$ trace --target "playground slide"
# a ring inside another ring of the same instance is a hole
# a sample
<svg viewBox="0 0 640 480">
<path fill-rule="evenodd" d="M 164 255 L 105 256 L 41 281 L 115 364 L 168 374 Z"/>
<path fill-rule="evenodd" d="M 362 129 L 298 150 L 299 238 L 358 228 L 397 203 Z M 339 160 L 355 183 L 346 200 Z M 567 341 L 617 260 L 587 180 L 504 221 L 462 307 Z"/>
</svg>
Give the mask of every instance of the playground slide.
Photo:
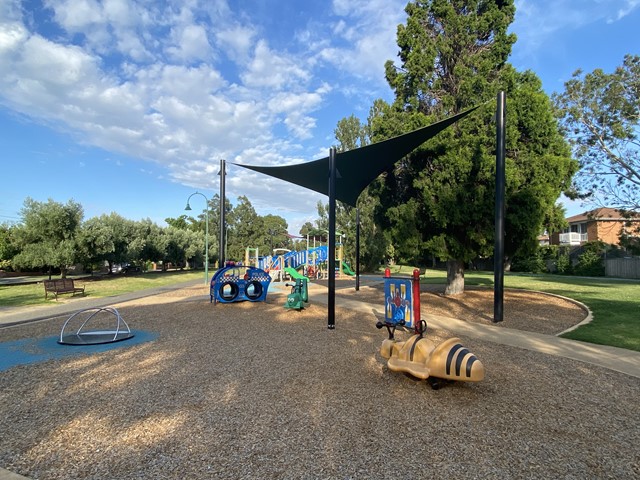
<svg viewBox="0 0 640 480">
<path fill-rule="evenodd" d="M 290 275 L 293 279 L 305 279 L 309 281 L 308 277 L 305 276 L 299 273 L 293 268 L 289 267 L 285 267 L 285 272 Z"/>
<path fill-rule="evenodd" d="M 343 272 L 351 276 L 355 276 L 355 273 L 343 260 L 342 264 Z"/>
</svg>

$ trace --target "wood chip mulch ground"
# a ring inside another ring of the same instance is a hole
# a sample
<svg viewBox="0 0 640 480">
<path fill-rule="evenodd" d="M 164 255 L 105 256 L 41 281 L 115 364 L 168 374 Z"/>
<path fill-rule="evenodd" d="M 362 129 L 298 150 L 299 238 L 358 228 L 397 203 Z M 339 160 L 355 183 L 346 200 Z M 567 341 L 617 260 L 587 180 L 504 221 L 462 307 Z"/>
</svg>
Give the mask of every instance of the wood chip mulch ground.
<svg viewBox="0 0 640 480">
<path fill-rule="evenodd" d="M 456 318 L 470 322 L 474 322 L 521 330 L 554 335 L 564 331 L 585 319 L 589 313 L 585 307 L 569 299 L 539 292 L 508 289 L 504 290 L 504 318 L 502 322 L 493 323 L 494 295 L 492 288 L 478 287 L 467 287 L 461 295 L 444 296 L 444 285 L 421 285 L 421 311 L 430 314 Z M 362 286 L 356 293 L 354 286 L 338 289 L 335 294 L 357 300 L 375 304 L 384 305 L 384 286 L 380 283 Z"/>
<path fill-rule="evenodd" d="M 390 372 L 378 351 L 385 334 L 375 328 L 376 315 L 337 308 L 337 330 L 328 331 L 325 306 L 314 304 L 300 312 L 283 309 L 284 297 L 270 294 L 267 302 L 210 305 L 205 287 L 196 287 L 116 305 L 133 330 L 154 332 L 156 340 L 128 347 L 126 340 L 111 350 L 12 367 L 0 373 L 0 467 L 36 479 L 244 479 L 593 478 L 640 479 L 640 379 L 575 361 L 470 338 L 461 340 L 484 364 L 488 375 L 480 384 L 452 383 L 437 391 L 404 375 Z M 505 302 L 505 327 L 524 320 L 554 332 L 565 327 L 564 319 L 573 306 L 510 291 Z M 471 290 L 457 300 L 444 299 L 436 292 L 424 291 L 423 305 L 471 321 L 491 321 L 480 291 Z M 0 341 L 57 335 L 66 317 L 1 329 Z M 443 341 L 442 331 L 430 335 L 435 342 Z M 576 323 L 584 318 L 584 312 L 574 310 Z"/>
</svg>

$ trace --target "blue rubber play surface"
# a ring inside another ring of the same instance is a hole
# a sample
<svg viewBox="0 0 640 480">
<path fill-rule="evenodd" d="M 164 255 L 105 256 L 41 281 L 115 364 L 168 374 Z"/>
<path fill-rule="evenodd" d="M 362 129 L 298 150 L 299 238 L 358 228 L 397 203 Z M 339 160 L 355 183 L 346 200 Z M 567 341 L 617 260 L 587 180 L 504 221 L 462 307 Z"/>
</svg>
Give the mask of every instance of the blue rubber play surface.
<svg viewBox="0 0 640 480">
<path fill-rule="evenodd" d="M 152 341 L 158 338 L 158 333 L 131 330 L 134 335 L 131 339 L 111 343 L 94 345 L 62 345 L 58 343 L 59 336 L 40 338 L 25 339 L 0 343 L 0 372 L 16 366 L 76 356 L 100 353 L 120 348 L 124 348 Z"/>
</svg>

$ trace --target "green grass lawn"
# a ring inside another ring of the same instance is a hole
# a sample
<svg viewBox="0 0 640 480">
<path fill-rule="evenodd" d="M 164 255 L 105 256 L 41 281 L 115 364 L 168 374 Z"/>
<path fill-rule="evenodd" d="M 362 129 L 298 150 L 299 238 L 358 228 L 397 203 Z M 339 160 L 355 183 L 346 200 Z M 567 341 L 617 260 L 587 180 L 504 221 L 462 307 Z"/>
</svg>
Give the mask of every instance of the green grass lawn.
<svg viewBox="0 0 640 480">
<path fill-rule="evenodd" d="M 117 275 L 94 277 L 83 280 L 76 280 L 77 285 L 85 285 L 85 296 L 95 298 L 106 297 L 136 291 L 200 279 L 204 283 L 204 273 L 195 271 L 171 271 L 159 273 L 155 272 L 129 276 Z M 30 285 L 16 285 L 12 286 L 0 285 L 0 306 L 13 307 L 44 304 L 48 303 L 55 304 L 55 301 L 51 295 L 45 300 L 44 286 L 40 283 Z M 59 296 L 60 299 L 70 297 L 69 293 Z"/>
<path fill-rule="evenodd" d="M 506 274 L 504 278 L 504 288 L 525 289 L 546 292 L 564 296 L 580 301 L 589 307 L 594 315 L 592 322 L 564 335 L 562 337 L 593 343 L 613 346 L 640 351 L 640 281 L 599 278 L 589 278 L 555 275 L 532 275 Z M 493 286 L 493 273 L 485 272 L 465 272 L 465 285 Z M 421 276 L 421 281 L 436 284 L 444 284 L 446 280 L 446 271 L 427 270 L 426 275 Z"/>
</svg>

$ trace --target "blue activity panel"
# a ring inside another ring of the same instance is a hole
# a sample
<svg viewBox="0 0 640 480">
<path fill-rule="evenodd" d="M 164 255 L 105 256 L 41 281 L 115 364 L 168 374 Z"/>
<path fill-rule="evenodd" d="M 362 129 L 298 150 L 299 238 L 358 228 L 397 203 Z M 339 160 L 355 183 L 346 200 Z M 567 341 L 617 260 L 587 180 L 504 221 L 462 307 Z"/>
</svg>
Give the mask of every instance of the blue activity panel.
<svg viewBox="0 0 640 480">
<path fill-rule="evenodd" d="M 413 328 L 413 310 L 412 287 L 412 280 L 405 278 L 384 277 L 385 305 L 385 322 L 395 324 L 404 321 L 406 327 Z"/>
<path fill-rule="evenodd" d="M 224 303 L 230 303 L 242 301 L 260 302 L 266 300 L 269 285 L 272 280 L 268 273 L 261 269 L 249 266 L 243 266 L 231 265 L 218 270 L 213 276 L 210 283 L 210 301 L 215 303 L 219 302 Z"/>
</svg>

